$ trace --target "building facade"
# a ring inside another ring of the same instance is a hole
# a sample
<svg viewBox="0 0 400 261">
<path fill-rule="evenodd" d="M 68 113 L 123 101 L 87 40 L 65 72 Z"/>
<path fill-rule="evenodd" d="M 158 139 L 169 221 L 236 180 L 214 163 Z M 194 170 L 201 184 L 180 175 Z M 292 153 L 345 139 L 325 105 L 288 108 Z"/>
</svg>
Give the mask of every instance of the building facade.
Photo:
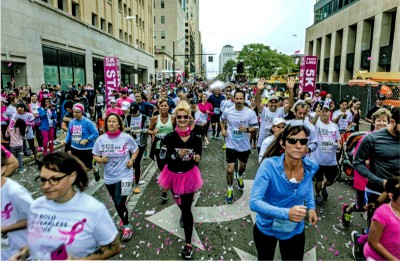
<svg viewBox="0 0 400 261">
<path fill-rule="evenodd" d="M 346 82 L 354 77 L 356 72 L 362 70 L 367 70 L 370 72 L 400 72 L 400 0 L 318 0 L 314 7 L 314 24 L 306 30 L 305 51 L 305 55 L 314 55 L 318 56 L 318 72 L 317 81 L 322 82 Z"/>
<path fill-rule="evenodd" d="M 1 5 L 1 21 L 2 25 L 1 38 L 1 69 L 2 87 L 14 77 L 16 86 L 28 84 L 35 90 L 39 89 L 41 83 L 60 84 L 64 89 L 73 82 L 78 83 L 91 83 L 96 86 L 99 82 L 104 82 L 103 61 L 104 56 L 115 56 L 120 59 L 121 67 L 121 79 L 123 83 L 148 83 L 154 76 L 154 43 L 153 2 L 148 0 L 61 0 L 2 0 Z"/>
<path fill-rule="evenodd" d="M 224 45 L 219 56 L 219 73 L 221 73 L 223 72 L 223 68 L 225 64 L 228 60 L 234 60 L 236 61 L 237 56 L 234 50 L 233 46 L 229 45 Z"/>
</svg>

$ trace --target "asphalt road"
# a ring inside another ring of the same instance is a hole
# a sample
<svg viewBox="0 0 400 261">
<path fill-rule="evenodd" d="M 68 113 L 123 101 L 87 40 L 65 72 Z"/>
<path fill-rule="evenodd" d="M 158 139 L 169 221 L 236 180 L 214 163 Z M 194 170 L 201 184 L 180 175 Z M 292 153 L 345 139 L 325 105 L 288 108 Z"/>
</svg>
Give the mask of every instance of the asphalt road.
<svg viewBox="0 0 400 261">
<path fill-rule="evenodd" d="M 200 168 L 204 182 L 203 188 L 196 196 L 196 200 L 193 205 L 195 222 L 195 228 L 192 241 L 194 245 L 194 260 L 250 260 L 256 258 L 256 251 L 252 235 L 253 225 L 252 215 L 248 207 L 248 202 L 251 185 L 258 167 L 256 150 L 252 150 L 245 175 L 246 182 L 244 192 L 237 190 L 235 181 L 235 203 L 226 206 L 225 195 L 227 187 L 225 172 L 226 168 L 225 155 L 221 140 L 212 140 L 209 148 L 205 150 L 200 164 Z M 127 260 L 179 260 L 181 249 L 184 244 L 183 230 L 179 225 L 180 212 L 169 194 L 169 201 L 163 205 L 159 199 L 161 190 L 154 179 L 159 172 L 151 159 L 142 160 L 143 178 L 146 182 L 142 186 L 142 192 L 129 197 L 128 207 L 135 234 L 129 242 L 124 242 L 122 251 L 112 259 Z M 350 235 L 352 230 L 360 230 L 366 223 L 357 212 L 353 215 L 349 229 L 345 229 L 340 225 L 341 207 L 342 203 L 352 202 L 355 198 L 355 193 L 351 185 L 351 179 L 343 176 L 334 186 L 328 188 L 329 197 L 324 206 L 316 208 L 320 220 L 316 226 L 310 226 L 306 228 L 306 243 L 305 252 L 308 252 L 305 258 L 311 260 L 352 260 Z M 90 177 L 90 185 L 87 192 L 106 204 L 117 225 L 119 220 L 111 199 L 101 181 L 97 183 Z M 14 178 L 31 191 L 34 198 L 40 197 L 41 193 L 33 182 L 33 178 L 39 174 L 34 164 L 27 165 L 28 171 L 23 174 L 14 174 Z"/>
</svg>

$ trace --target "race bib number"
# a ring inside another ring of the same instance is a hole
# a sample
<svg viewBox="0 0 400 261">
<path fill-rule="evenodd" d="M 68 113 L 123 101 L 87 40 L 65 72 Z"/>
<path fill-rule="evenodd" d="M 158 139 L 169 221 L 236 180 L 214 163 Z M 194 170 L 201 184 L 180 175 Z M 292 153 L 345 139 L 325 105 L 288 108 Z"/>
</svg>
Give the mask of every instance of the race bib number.
<svg viewBox="0 0 400 261">
<path fill-rule="evenodd" d="M 121 195 L 123 196 L 127 196 L 131 193 L 132 189 L 133 182 L 130 180 L 122 180 L 121 183 Z"/>
<path fill-rule="evenodd" d="M 214 108 L 214 114 L 219 115 L 220 113 L 220 108 Z"/>
<path fill-rule="evenodd" d="M 141 133 L 141 127 L 139 126 L 131 126 L 131 133 L 136 134 Z"/>
<path fill-rule="evenodd" d="M 75 125 L 73 126 L 72 127 L 72 142 L 77 143 L 79 143 L 82 139 L 82 125 Z"/>
<path fill-rule="evenodd" d="M 243 132 L 239 131 L 241 130 L 235 129 L 237 130 L 233 130 L 232 133 L 232 139 L 235 140 L 243 140 L 244 136 L 243 138 Z"/>
<path fill-rule="evenodd" d="M 333 152 L 335 150 L 336 144 L 337 143 L 327 140 L 323 141 L 321 143 L 321 151 L 324 152 Z"/>
<path fill-rule="evenodd" d="M 290 221 L 291 220 L 274 219 L 272 227 L 272 230 L 277 232 L 286 233 L 293 231 L 296 227 L 298 223 Z"/>
</svg>

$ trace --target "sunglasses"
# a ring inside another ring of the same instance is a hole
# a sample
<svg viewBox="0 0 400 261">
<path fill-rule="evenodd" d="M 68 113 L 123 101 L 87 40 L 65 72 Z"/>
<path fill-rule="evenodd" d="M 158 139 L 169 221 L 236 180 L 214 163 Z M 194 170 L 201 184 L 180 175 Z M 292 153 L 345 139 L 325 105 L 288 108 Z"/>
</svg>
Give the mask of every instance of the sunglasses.
<svg viewBox="0 0 400 261">
<path fill-rule="evenodd" d="M 190 117 L 187 115 L 177 115 L 176 118 L 179 119 L 183 119 L 181 118 L 186 119 L 187 119 Z"/>
<path fill-rule="evenodd" d="M 306 145 L 308 141 L 308 139 L 306 138 L 302 139 L 292 138 L 288 138 L 287 141 L 288 143 L 293 145 L 297 144 L 298 140 L 299 141 L 301 145 Z"/>
</svg>

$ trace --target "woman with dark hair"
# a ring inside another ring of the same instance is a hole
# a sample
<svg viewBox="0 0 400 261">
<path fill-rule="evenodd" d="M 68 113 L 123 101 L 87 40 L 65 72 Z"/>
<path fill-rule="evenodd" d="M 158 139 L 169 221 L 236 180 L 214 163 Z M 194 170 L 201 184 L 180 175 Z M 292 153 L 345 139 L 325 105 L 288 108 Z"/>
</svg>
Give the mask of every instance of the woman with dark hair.
<svg viewBox="0 0 400 261">
<path fill-rule="evenodd" d="M 40 120 L 40 124 L 39 129 L 41 131 L 43 143 L 42 145 L 43 149 L 43 155 L 47 155 L 48 148 L 50 149 L 50 153 L 54 153 L 54 140 L 55 130 L 57 123 L 57 115 L 56 111 L 54 107 L 51 103 L 49 98 L 43 98 L 41 102 L 41 107 L 38 108 L 38 112 Z"/>
<path fill-rule="evenodd" d="M 353 98 L 348 105 L 350 113 L 352 114 L 353 121 L 351 129 L 357 132 L 359 131 L 359 128 L 361 116 L 361 109 L 360 111 L 361 101 L 357 98 Z"/>
<path fill-rule="evenodd" d="M 181 101 L 177 106 L 174 112 L 177 124 L 174 131 L 166 135 L 161 145 L 167 149 L 164 156 L 167 163 L 159 176 L 158 183 L 164 190 L 171 190 L 174 199 L 181 211 L 182 215 L 182 221 L 184 226 L 185 240 L 185 245 L 181 254 L 182 259 L 191 259 L 193 251 L 191 242 L 194 222 L 191 207 L 193 201 L 194 193 L 202 187 L 203 181 L 201 177 L 200 171 L 197 166 L 200 161 L 202 150 L 202 144 L 201 139 L 196 136 L 189 125 L 189 118 L 191 114 L 189 104 L 185 101 Z"/>
<path fill-rule="evenodd" d="M 304 221 L 308 211 L 308 221 L 314 225 L 316 224 L 318 218 L 315 210 L 314 193 L 312 178 L 318 169 L 318 164 L 303 156 L 307 153 L 307 144 L 309 131 L 303 125 L 299 126 L 291 126 L 289 125 L 273 142 L 269 147 L 258 170 L 254 181 L 249 204 L 251 210 L 257 213 L 253 234 L 259 260 L 273 260 L 275 252 L 275 248 L 278 240 L 279 243 L 282 260 L 303 260 L 305 241 Z"/>
<path fill-rule="evenodd" d="M 21 249 L 19 253 L 14 256 L 14 260 L 25 260 L 29 255 L 31 259 L 43 260 L 60 259 L 92 259 L 97 260 L 110 258 L 119 252 L 121 248 L 116 227 L 105 205 L 93 197 L 83 192 L 88 185 L 88 178 L 84 164 L 76 157 L 64 152 L 56 152 L 45 156 L 39 165 L 40 175 L 34 179 L 45 195 L 35 200 L 31 205 L 28 217 L 28 246 Z"/>
<path fill-rule="evenodd" d="M 124 126 L 121 117 L 111 112 L 105 119 L 105 126 L 104 124 L 105 133 L 100 136 L 95 143 L 92 151 L 94 160 L 98 163 L 104 164 L 104 183 L 113 201 L 120 219 L 120 229 L 122 229 L 122 240 L 129 240 L 133 234 L 132 227 L 129 222 L 128 211 L 125 204 L 128 196 L 131 193 L 133 180 L 133 172 L 132 168 L 139 152 L 138 146 L 133 138 L 128 134 L 123 132 L 124 130 Z"/>
</svg>

